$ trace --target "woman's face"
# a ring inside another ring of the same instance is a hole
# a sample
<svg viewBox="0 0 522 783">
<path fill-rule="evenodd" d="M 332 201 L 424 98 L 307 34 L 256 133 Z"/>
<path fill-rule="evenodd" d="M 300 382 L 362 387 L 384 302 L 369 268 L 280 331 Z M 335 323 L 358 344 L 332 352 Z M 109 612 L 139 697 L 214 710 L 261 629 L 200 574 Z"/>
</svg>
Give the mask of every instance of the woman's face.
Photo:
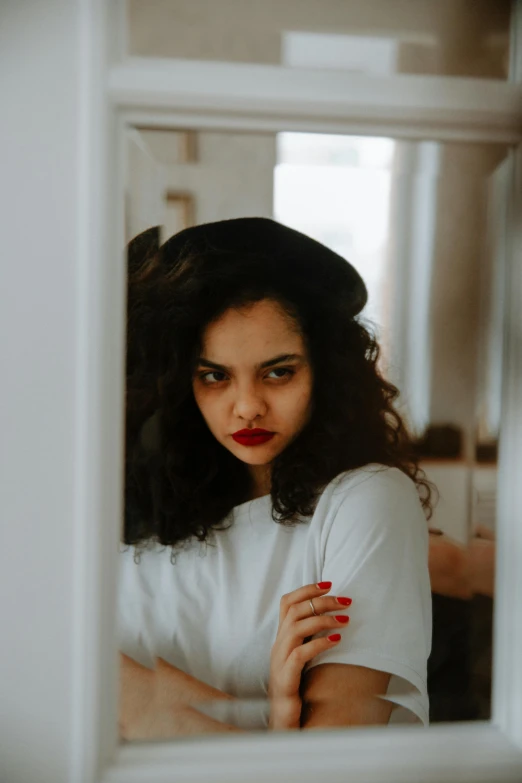
<svg viewBox="0 0 522 783">
<path fill-rule="evenodd" d="M 297 325 L 276 301 L 266 299 L 240 309 L 229 309 L 217 320 L 209 325 L 203 334 L 202 351 L 193 379 L 193 390 L 196 402 L 211 432 L 219 442 L 239 459 L 252 466 L 269 465 L 301 431 L 310 416 L 312 393 L 312 372 L 304 341 Z M 263 429 L 269 434 L 249 435 L 249 431 Z"/>
</svg>

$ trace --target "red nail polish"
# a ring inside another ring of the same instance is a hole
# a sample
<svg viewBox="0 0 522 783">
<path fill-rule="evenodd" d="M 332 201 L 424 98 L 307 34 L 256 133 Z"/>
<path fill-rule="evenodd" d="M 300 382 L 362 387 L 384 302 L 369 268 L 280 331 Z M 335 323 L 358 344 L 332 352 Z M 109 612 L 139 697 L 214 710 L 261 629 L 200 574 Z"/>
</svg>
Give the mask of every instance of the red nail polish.
<svg viewBox="0 0 522 783">
<path fill-rule="evenodd" d="M 330 589 L 332 586 L 332 582 L 326 581 L 325 582 L 321 582 L 316 585 L 322 590 L 326 589 Z"/>
<path fill-rule="evenodd" d="M 342 605 L 346 606 L 350 606 L 352 603 L 352 599 L 347 597 L 337 597 L 337 601 Z"/>
<path fill-rule="evenodd" d="M 339 622 L 345 624 L 349 622 L 349 616 L 335 616 L 335 619 Z"/>
<path fill-rule="evenodd" d="M 341 635 L 339 634 L 333 634 L 327 637 L 329 641 L 334 642 L 336 642 L 340 640 L 341 639 Z"/>
</svg>

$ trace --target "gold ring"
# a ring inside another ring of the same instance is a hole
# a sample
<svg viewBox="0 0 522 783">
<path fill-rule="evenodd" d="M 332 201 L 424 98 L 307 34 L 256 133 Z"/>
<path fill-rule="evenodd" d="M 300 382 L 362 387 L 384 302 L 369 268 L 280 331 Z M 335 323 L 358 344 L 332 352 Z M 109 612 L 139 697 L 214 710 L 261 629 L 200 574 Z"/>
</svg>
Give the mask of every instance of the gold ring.
<svg viewBox="0 0 522 783">
<path fill-rule="evenodd" d="M 314 608 L 314 606 L 311 598 L 309 601 L 312 611 L 312 612 L 314 616 L 318 616 Z"/>
</svg>

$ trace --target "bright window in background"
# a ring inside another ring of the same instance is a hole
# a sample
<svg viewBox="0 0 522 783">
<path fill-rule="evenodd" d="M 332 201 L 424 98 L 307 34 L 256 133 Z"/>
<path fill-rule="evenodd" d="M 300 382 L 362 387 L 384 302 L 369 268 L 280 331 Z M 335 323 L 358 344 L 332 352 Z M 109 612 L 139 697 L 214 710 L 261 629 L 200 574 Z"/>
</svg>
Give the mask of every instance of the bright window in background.
<svg viewBox="0 0 522 783">
<path fill-rule="evenodd" d="M 396 72 L 399 43 L 394 38 L 339 34 L 291 31 L 282 34 L 282 63 L 292 67 L 306 67 L 338 69 L 367 73 L 388 74 Z"/>
<path fill-rule="evenodd" d="M 392 139 L 304 133 L 280 133 L 277 138 L 277 162 L 274 175 L 274 219 L 313 237 L 344 257 L 357 269 L 365 281 L 369 294 L 368 304 L 363 312 L 364 317 L 376 325 L 378 337 L 388 328 L 389 304 L 386 296 L 390 198 L 394 143 Z"/>
</svg>

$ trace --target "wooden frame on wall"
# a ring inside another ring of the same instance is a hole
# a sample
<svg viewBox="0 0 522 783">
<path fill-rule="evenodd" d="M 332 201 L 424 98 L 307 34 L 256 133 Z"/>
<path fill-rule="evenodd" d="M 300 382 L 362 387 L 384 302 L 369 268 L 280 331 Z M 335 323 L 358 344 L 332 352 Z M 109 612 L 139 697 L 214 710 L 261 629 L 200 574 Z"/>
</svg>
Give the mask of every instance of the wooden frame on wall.
<svg viewBox="0 0 522 783">
<path fill-rule="evenodd" d="M 24 128 L 26 143 L 5 169 L 11 193 L 31 184 L 41 203 L 35 231 L 20 249 L 17 198 L 5 199 L 5 257 L 24 255 L 24 264 L 9 265 L 0 314 L 10 323 L 19 316 L 11 292 L 22 289 L 23 278 L 30 274 L 39 293 L 28 300 L 23 324 L 12 336 L 5 378 L 20 378 L 26 389 L 41 381 L 44 391 L 32 408 L 14 384 L 3 391 L 17 431 L 2 479 L 15 489 L 2 498 L 0 512 L 11 520 L 2 572 L 8 595 L 14 592 L 17 614 L 0 649 L 0 666 L 11 674 L 2 685 L 3 705 L 1 774 L 12 783 L 38 778 L 41 783 L 136 783 L 262 781 L 269 779 L 315 783 L 318 778 L 341 782 L 519 781 L 522 775 L 522 538 L 522 356 L 520 351 L 522 284 L 522 31 L 520 3 L 515 6 L 513 83 L 417 76 L 381 78 L 237 64 L 127 60 L 114 58 L 114 42 L 121 39 L 123 2 L 50 0 L 38 12 L 38 23 L 28 27 L 20 3 L 9 6 L 8 23 L 32 45 L 7 50 L 16 67 L 8 69 L 16 85 L 5 93 L 5 128 L 14 137 Z M 160 127 L 311 131 L 383 134 L 401 137 L 518 143 L 513 159 L 501 444 L 500 448 L 493 710 L 492 722 L 433 727 L 427 732 L 415 727 L 203 738 L 178 742 L 119 745 L 117 733 L 118 664 L 116 626 L 117 555 L 122 505 L 125 297 L 123 140 L 126 126 L 138 123 Z M 42 96 L 42 79 L 52 85 L 52 106 L 60 107 L 60 125 L 43 113 L 38 123 L 29 121 Z M 31 493 L 20 492 L 32 464 L 26 460 L 40 458 L 45 468 L 32 473 Z M 51 375 L 42 359 L 46 351 L 59 357 Z M 41 275 L 41 252 L 51 246 L 52 258 Z M 59 158 L 65 165 L 49 165 Z"/>
</svg>

